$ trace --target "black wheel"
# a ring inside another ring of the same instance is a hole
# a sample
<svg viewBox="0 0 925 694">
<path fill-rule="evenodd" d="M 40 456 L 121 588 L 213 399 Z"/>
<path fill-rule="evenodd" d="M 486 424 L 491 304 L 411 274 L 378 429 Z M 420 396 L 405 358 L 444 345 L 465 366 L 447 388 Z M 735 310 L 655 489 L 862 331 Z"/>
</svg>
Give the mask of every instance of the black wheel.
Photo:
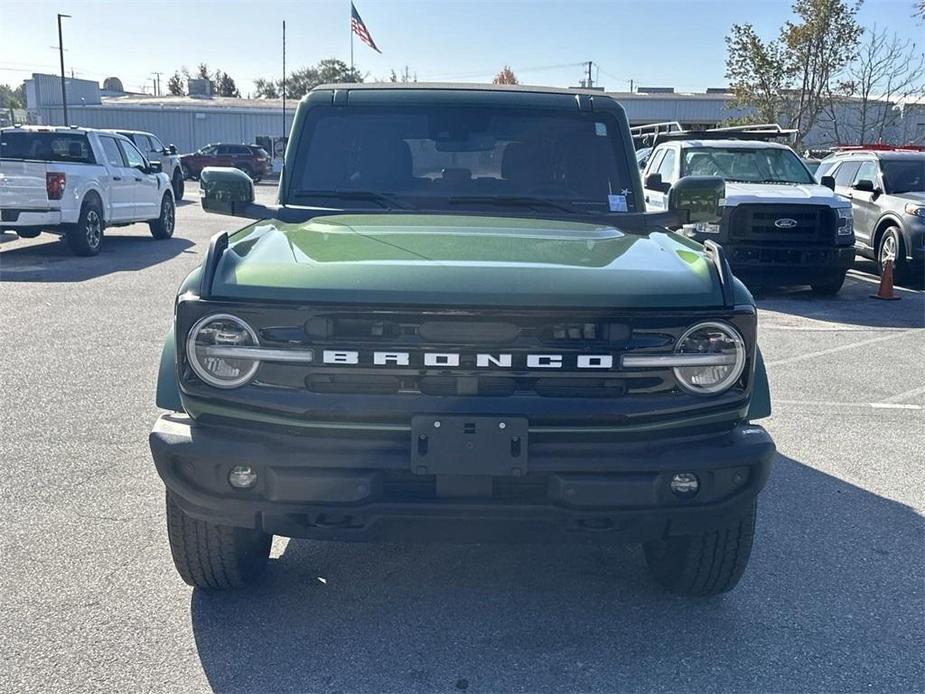
<svg viewBox="0 0 925 694">
<path fill-rule="evenodd" d="M 753 503 L 745 515 L 727 526 L 714 531 L 693 535 L 677 536 L 644 544 L 644 553 L 650 572 L 656 580 L 671 592 L 687 596 L 709 596 L 721 594 L 734 588 L 743 574 L 749 558 L 753 541 L 757 505 Z"/>
<path fill-rule="evenodd" d="M 149 226 L 152 236 L 156 239 L 168 239 L 173 235 L 175 224 L 175 206 L 173 200 L 169 193 L 164 195 L 161 206 L 160 215 L 158 218 L 149 222 Z"/>
<path fill-rule="evenodd" d="M 73 253 L 82 256 L 94 256 L 101 250 L 105 225 L 102 208 L 99 202 L 93 198 L 83 203 L 77 224 L 69 227 L 66 233 L 66 239 Z"/>
<path fill-rule="evenodd" d="M 234 167 L 246 174 L 252 179 L 254 178 L 254 173 L 252 169 L 249 165 L 241 164 Z"/>
<path fill-rule="evenodd" d="M 193 177 L 189 169 L 185 164 L 181 164 L 180 171 L 181 169 L 181 174 L 184 179 L 192 179 Z"/>
<path fill-rule="evenodd" d="M 885 264 L 888 259 L 893 261 L 893 277 L 895 283 L 903 283 L 908 279 L 909 267 L 905 255 L 905 251 L 901 231 L 898 227 L 893 226 L 888 228 L 882 235 L 879 241 L 876 257 L 878 272 L 882 277 Z"/>
<path fill-rule="evenodd" d="M 178 168 L 176 169 L 173 176 L 172 183 L 172 187 L 174 195 L 174 199 L 178 201 L 182 199 L 185 191 L 184 177 Z"/>
<path fill-rule="evenodd" d="M 20 228 L 16 230 L 17 235 L 21 238 L 31 239 L 39 236 L 43 230 L 39 229 Z"/>
<path fill-rule="evenodd" d="M 175 566 L 182 579 L 188 584 L 195 587 L 215 589 L 226 589 L 242 587 L 250 583 L 263 571 L 269 558 L 272 536 L 257 530 L 230 527 L 211 523 L 190 517 L 180 507 L 169 490 L 166 495 L 166 514 L 169 544 Z"/>
<path fill-rule="evenodd" d="M 845 271 L 840 273 L 837 277 L 828 281 L 819 283 L 814 283 L 810 286 L 814 294 L 822 296 L 834 296 L 840 291 L 844 283 L 847 271 Z"/>
</svg>

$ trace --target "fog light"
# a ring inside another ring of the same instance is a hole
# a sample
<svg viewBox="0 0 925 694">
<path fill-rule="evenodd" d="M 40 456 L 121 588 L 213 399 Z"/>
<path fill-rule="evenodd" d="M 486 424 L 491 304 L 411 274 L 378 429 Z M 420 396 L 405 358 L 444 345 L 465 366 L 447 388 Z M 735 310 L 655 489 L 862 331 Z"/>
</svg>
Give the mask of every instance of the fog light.
<svg viewBox="0 0 925 694">
<path fill-rule="evenodd" d="M 670 483 L 670 488 L 673 494 L 682 498 L 689 498 L 695 496 L 699 490 L 699 479 L 694 473 L 679 473 L 672 476 Z"/>
<path fill-rule="evenodd" d="M 228 479 L 231 486 L 238 489 L 248 489 L 254 486 L 257 480 L 257 474 L 256 470 L 249 466 L 233 466 L 229 473 Z"/>
</svg>

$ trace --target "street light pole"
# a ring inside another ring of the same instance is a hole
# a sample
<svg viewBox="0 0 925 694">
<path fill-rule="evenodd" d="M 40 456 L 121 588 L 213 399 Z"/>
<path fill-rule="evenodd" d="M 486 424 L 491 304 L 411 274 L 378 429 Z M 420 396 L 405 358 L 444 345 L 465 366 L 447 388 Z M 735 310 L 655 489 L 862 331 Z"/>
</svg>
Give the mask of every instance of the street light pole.
<svg viewBox="0 0 925 694">
<path fill-rule="evenodd" d="M 57 20 L 59 41 L 60 72 L 64 125 L 69 127 L 65 78 L 64 56 L 64 52 L 62 32 L 62 26 L 61 22 L 62 18 L 70 18 L 70 15 L 62 14 L 57 14 Z"/>
</svg>

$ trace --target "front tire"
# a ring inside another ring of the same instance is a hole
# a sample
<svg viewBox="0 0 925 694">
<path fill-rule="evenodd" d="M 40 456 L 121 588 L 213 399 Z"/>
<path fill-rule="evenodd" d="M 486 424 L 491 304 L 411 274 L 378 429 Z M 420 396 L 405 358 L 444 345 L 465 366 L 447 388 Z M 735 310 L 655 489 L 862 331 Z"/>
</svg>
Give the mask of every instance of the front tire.
<svg viewBox="0 0 925 694">
<path fill-rule="evenodd" d="M 76 255 L 83 256 L 95 256 L 101 251 L 105 226 L 102 208 L 98 201 L 92 199 L 84 202 L 76 225 L 70 226 L 65 234 L 69 246 Z"/>
<path fill-rule="evenodd" d="M 182 579 L 190 586 L 209 589 L 227 589 L 238 588 L 248 585 L 263 571 L 269 558 L 272 536 L 257 530 L 238 528 L 216 524 L 192 518 L 181 509 L 172 493 L 166 492 L 166 513 L 169 544 L 175 566 Z"/>
<path fill-rule="evenodd" d="M 179 168 L 174 171 L 172 182 L 172 186 L 174 197 L 176 201 L 182 200 L 185 190 L 184 177 Z"/>
<path fill-rule="evenodd" d="M 887 228 L 880 239 L 876 255 L 878 274 L 882 277 L 885 264 L 888 259 L 893 261 L 893 278 L 895 283 L 903 283 L 909 279 L 909 265 L 906 260 L 901 231 L 897 226 Z"/>
<path fill-rule="evenodd" d="M 712 531 L 691 535 L 677 536 L 645 543 L 643 547 L 649 570 L 655 580 L 673 593 L 685 596 L 713 596 L 729 591 L 737 585 L 747 565 L 753 542 L 757 505 L 754 501 L 743 516 L 726 526 Z"/>
<path fill-rule="evenodd" d="M 149 222 L 150 231 L 153 237 L 160 240 L 167 239 L 173 235 L 175 226 L 175 207 L 174 202 L 169 193 L 164 195 L 161 206 L 160 216 L 156 219 Z"/>
<path fill-rule="evenodd" d="M 814 294 L 821 296 L 835 296 L 841 289 L 845 280 L 847 271 L 843 271 L 835 278 L 826 282 L 812 284 L 811 288 Z"/>
</svg>

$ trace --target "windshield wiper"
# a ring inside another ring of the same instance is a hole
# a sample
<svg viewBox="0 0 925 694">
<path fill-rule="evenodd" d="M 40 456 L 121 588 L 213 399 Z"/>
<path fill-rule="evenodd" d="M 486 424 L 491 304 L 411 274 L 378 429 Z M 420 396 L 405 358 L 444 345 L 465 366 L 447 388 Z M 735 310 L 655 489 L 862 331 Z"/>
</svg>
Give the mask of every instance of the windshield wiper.
<svg viewBox="0 0 925 694">
<path fill-rule="evenodd" d="M 583 212 L 568 204 L 555 202 L 549 200 L 524 196 L 452 196 L 447 199 L 447 203 L 451 205 L 480 204 L 492 204 L 501 206 L 524 207 L 548 207 L 572 214 Z"/>
<path fill-rule="evenodd" d="M 414 209 L 414 207 L 403 201 L 393 194 L 381 192 L 358 190 L 313 190 L 311 191 L 302 191 L 297 194 L 300 197 L 321 197 L 347 200 L 368 201 L 378 203 L 387 209 L 392 207 L 405 210 Z"/>
</svg>

